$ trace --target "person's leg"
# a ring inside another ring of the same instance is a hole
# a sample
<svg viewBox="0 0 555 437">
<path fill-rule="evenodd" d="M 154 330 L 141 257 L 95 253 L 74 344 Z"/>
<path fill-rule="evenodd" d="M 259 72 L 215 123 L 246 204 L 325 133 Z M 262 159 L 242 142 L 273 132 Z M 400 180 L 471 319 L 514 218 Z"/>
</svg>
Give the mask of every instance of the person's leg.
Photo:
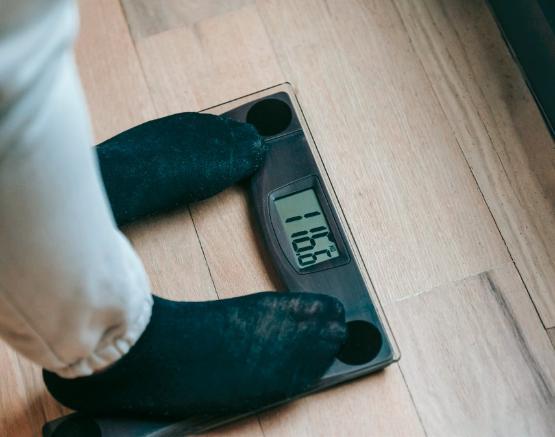
<svg viewBox="0 0 555 437">
<path fill-rule="evenodd" d="M 57 32 L 76 18 L 72 8 L 47 24 L 31 44 L 16 47 L 18 58 L 31 60 L 40 54 L 45 63 L 3 75 L 7 51 L 0 40 L 0 239 L 0 336 L 22 353 L 45 368 L 45 381 L 52 394 L 65 405 L 92 412 L 181 417 L 196 412 L 242 411 L 278 401 L 311 387 L 330 365 L 346 334 L 343 309 L 338 301 L 322 295 L 261 293 L 237 299 L 200 303 L 173 302 L 155 297 L 150 321 L 152 299 L 142 264 L 115 226 L 102 189 L 92 151 L 87 147 L 91 139 L 74 63 L 69 51 L 70 34 L 59 36 Z M 127 170 L 133 172 L 134 161 L 128 161 Z M 198 189 L 202 197 L 208 192 Z M 176 146 L 170 141 L 165 147 Z"/>
<path fill-rule="evenodd" d="M 129 244 L 115 226 L 99 179 L 86 108 L 71 53 L 73 39 L 76 32 L 77 15 L 75 5 L 67 1 L 54 1 L 35 18 L 0 38 L 0 336 L 21 353 L 45 368 L 67 377 L 86 375 L 110 365 L 128 351 L 143 331 L 150 317 L 152 301 L 149 284 L 141 263 Z"/>
</svg>

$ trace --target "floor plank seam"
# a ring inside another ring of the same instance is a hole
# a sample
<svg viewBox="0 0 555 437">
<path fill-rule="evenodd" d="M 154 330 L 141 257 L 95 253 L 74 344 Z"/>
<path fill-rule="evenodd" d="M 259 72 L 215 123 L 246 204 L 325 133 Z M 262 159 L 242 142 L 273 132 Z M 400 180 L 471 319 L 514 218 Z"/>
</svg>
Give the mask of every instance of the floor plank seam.
<svg viewBox="0 0 555 437">
<path fill-rule="evenodd" d="M 218 291 L 213 274 L 204 249 L 193 215 L 190 208 L 187 207 L 197 239 L 209 274 L 210 280 L 212 284 L 218 300 L 222 299 L 221 298 Z"/>
<path fill-rule="evenodd" d="M 555 349 L 555 327 L 551 328 L 547 328 L 546 331 L 549 338 L 552 344 L 554 349 Z"/>
<path fill-rule="evenodd" d="M 459 278 L 436 285 L 428 289 L 406 296 L 400 298 L 395 300 L 385 306 L 395 305 L 401 302 L 416 298 L 423 295 L 431 293 L 438 289 L 444 288 L 449 285 L 461 283 L 469 280 L 473 278 L 476 278 L 494 271 L 507 266 L 511 265 L 516 268 L 514 262 L 508 260 L 508 262 L 500 264 L 496 266 Z M 522 283 L 522 278 L 519 277 Z M 539 314 L 536 312 L 539 319 Z"/>
<path fill-rule="evenodd" d="M 146 75 L 144 65 L 141 57 L 139 53 L 135 39 L 131 28 L 129 22 L 127 13 L 125 8 L 121 0 L 117 0 L 121 13 L 124 18 L 128 33 L 130 39 L 133 47 L 133 51 L 138 62 L 140 68 L 143 81 L 146 86 L 151 107 L 153 108 L 156 115 L 159 116 L 159 109 L 156 105 L 155 101 L 153 97 L 153 93 L 148 79 Z"/>
<path fill-rule="evenodd" d="M 515 260 L 512 252 L 509 247 L 504 235 L 499 226 L 496 218 L 488 202 L 478 181 L 475 173 L 468 161 L 467 157 L 463 150 L 458 138 L 455 135 L 455 139 L 460 150 L 472 176 L 477 188 L 490 215 L 501 239 L 520 279 L 538 317 L 543 327 L 546 329 L 548 328 L 544 322 L 537 305 L 530 291 L 528 284 L 524 279 L 518 264 Z M 492 142 L 490 143 L 504 171 L 506 170 Z M 486 132 L 491 141 L 491 136 L 486 128 Z M 449 122 L 450 126 L 453 128 L 450 121 Z M 502 211 L 506 213 L 508 211 Z"/>
<path fill-rule="evenodd" d="M 399 359 L 398 363 L 398 368 L 411 401 L 414 407 L 416 415 L 420 424 L 425 437 L 428 437 L 429 435 L 424 423 L 420 410 L 415 400 L 412 392 L 405 376 L 400 359 Z"/>
</svg>

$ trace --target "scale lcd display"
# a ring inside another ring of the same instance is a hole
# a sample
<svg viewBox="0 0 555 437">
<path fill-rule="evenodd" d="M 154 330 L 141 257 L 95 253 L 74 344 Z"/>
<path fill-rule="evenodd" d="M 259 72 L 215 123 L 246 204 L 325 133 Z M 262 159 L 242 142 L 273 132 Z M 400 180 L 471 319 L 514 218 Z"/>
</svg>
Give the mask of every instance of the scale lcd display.
<svg viewBox="0 0 555 437">
<path fill-rule="evenodd" d="M 340 256 L 333 235 L 330 231 L 329 226 L 315 192 L 313 189 L 307 189 L 278 199 L 274 201 L 280 219 L 295 257 L 295 262 L 300 269 L 306 268 Z"/>
</svg>

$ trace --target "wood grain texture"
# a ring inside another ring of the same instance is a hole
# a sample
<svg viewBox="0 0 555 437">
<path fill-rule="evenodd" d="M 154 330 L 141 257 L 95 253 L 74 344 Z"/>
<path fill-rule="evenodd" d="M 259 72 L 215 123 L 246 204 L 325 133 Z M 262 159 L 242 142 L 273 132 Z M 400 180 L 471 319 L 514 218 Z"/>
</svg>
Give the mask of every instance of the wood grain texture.
<svg viewBox="0 0 555 437">
<path fill-rule="evenodd" d="M 79 4 L 81 11 L 81 30 L 76 47 L 76 56 L 80 74 L 90 110 L 96 141 L 100 142 L 122 131 L 152 118 L 156 115 L 133 44 L 120 4 L 117 0 L 81 0 Z"/>
<path fill-rule="evenodd" d="M 510 264 L 422 294 L 416 297 L 398 302 L 390 312 L 390 319 L 403 354 L 400 364 L 426 430 L 428 436 L 552 436 L 555 428 L 555 352 L 538 317 L 514 265 Z"/>
<path fill-rule="evenodd" d="M 0 436 L 35 436 L 40 434 L 41 428 L 45 421 L 52 420 L 68 411 L 55 402 L 46 392 L 42 379 L 40 368 L 23 358 L 19 356 L 4 343 L 0 343 L 0 369 L 1 374 L 0 387 Z"/>
<path fill-rule="evenodd" d="M 510 260 L 508 253 L 431 86 L 395 8 L 390 2 L 365 2 L 281 1 L 257 1 L 280 63 L 287 77 L 297 88 L 300 102 L 352 230 L 356 237 L 378 294 L 387 302 L 407 297 L 429 289 L 494 267 Z"/>
<path fill-rule="evenodd" d="M 284 78 L 274 56 L 270 42 L 255 7 L 248 5 L 240 9 L 197 22 L 193 28 L 184 27 L 137 40 L 136 44 L 156 106 L 169 113 L 183 110 L 183 98 L 194 98 L 197 110 L 283 82 Z M 260 420 L 265 435 L 338 435 L 345 429 L 352 430 L 354 434 L 419 436 L 424 434 L 398 366 L 394 365 L 384 373 L 304 399 L 261 416 Z M 219 297 L 229 297 L 259 291 L 280 288 L 256 238 L 244 188 L 238 186 L 227 190 L 219 195 L 191 207 L 193 218 Z"/>
<path fill-rule="evenodd" d="M 547 332 L 553 346 L 555 349 L 555 328 L 551 328 L 547 329 Z"/>
<path fill-rule="evenodd" d="M 162 33 L 136 41 L 137 48 L 155 104 L 159 111 L 164 114 L 194 109 L 199 110 L 248 94 L 284 81 L 284 77 L 274 57 L 270 42 L 254 6 L 247 6 L 241 9 L 200 21 L 193 27 L 186 27 Z"/>
<path fill-rule="evenodd" d="M 184 0 L 161 0 L 154 2 L 147 0 L 121 0 L 133 36 L 136 40 L 176 28 L 193 26 L 204 19 L 220 15 L 239 8 L 253 2 L 254 0 Z"/>
<path fill-rule="evenodd" d="M 433 0 L 414 2 L 395 0 L 397 6 L 412 42 L 461 147 L 522 277 L 546 326 L 555 327 L 555 144 L 544 124 L 540 113 L 494 22 L 485 2 L 481 0 L 460 2 Z"/>
<path fill-rule="evenodd" d="M 127 226 L 124 231 L 143 261 L 154 293 L 170 299 L 196 301 L 213 300 L 218 298 L 189 212 L 187 207 L 160 217 L 149 218 L 138 223 Z"/>
</svg>

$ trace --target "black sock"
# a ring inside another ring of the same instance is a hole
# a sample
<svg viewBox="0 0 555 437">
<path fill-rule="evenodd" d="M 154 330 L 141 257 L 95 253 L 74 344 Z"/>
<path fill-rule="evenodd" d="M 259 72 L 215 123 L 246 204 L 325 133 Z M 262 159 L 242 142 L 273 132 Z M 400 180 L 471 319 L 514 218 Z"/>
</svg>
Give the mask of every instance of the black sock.
<svg viewBox="0 0 555 437">
<path fill-rule="evenodd" d="M 346 336 L 343 307 L 336 299 L 322 295 L 303 293 L 259 293 L 221 301 L 191 303 L 170 301 L 156 297 L 151 321 L 143 335 L 127 354 L 107 370 L 91 376 L 74 379 L 64 379 L 44 370 L 44 379 L 51 394 L 65 406 L 91 414 L 117 414 L 177 418 L 199 413 L 228 413 L 249 411 L 295 395 L 311 387 L 328 368 Z"/>
<path fill-rule="evenodd" d="M 253 126 L 226 118 L 207 114 L 191 113 L 182 113 L 150 121 L 127 130 L 100 144 L 96 148 L 101 173 L 116 222 L 121 225 L 145 216 L 169 210 L 177 206 L 204 199 L 219 192 L 256 171 L 263 161 L 267 148 Z"/>
</svg>

